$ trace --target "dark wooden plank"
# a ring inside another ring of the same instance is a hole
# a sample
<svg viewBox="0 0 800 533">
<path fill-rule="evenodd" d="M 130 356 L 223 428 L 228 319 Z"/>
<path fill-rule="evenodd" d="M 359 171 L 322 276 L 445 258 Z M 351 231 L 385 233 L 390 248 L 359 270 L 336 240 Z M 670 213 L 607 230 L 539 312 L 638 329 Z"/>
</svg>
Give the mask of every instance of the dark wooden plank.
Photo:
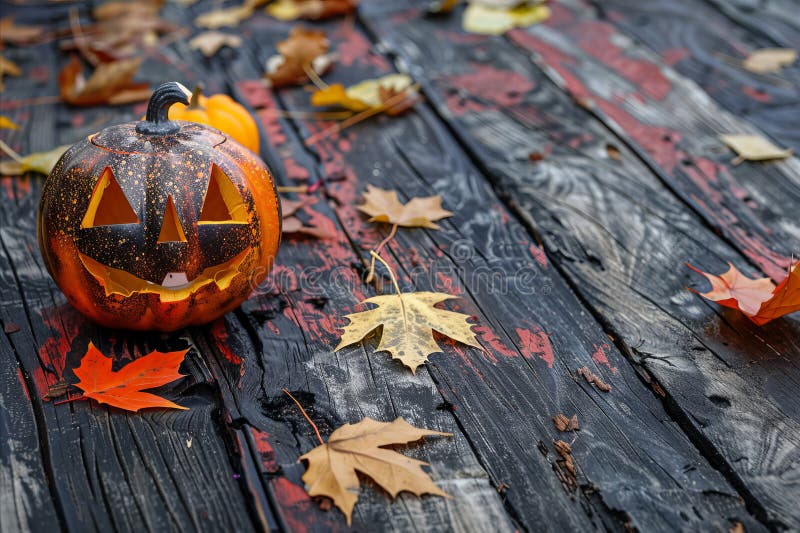
<svg viewBox="0 0 800 533">
<path fill-rule="evenodd" d="M 745 118 L 784 145 L 800 151 L 800 134 L 796 127 L 800 114 L 797 103 L 800 98 L 800 65 L 792 65 L 775 74 L 758 74 L 747 71 L 741 65 L 741 60 L 754 50 L 775 47 L 800 48 L 800 30 L 797 26 L 797 4 L 772 1 L 755 3 L 747 2 L 689 0 L 646 2 L 614 0 L 595 3 L 603 18 L 656 51 L 668 65 L 697 83 L 710 95 L 735 115 Z M 746 9 L 748 3 L 753 9 Z"/>
<path fill-rule="evenodd" d="M 324 283 L 325 314 L 294 291 L 256 300 L 262 308 L 244 307 L 263 346 L 284 346 L 293 329 L 299 341 L 313 346 L 310 364 L 316 369 L 355 365 L 369 354 L 371 372 L 392 372 L 393 380 L 403 372 L 383 354 L 373 354 L 375 341 L 333 355 L 328 352 L 337 341 L 342 321 L 332 321 L 329 316 L 355 310 L 354 303 L 373 290 L 353 277 L 352 266 L 367 263 L 367 253 L 389 230 L 368 224 L 355 208 L 358 192 L 367 183 L 398 189 L 404 199 L 441 192 L 456 216 L 443 222 L 443 231 L 401 230 L 388 253 L 406 288 L 447 290 L 463 297 L 456 308 L 476 315 L 484 352 L 447 345 L 446 353 L 435 355 L 417 379 L 432 378 L 492 481 L 501 490 L 512 515 L 522 527 L 534 530 L 595 527 L 622 528 L 626 523 L 649 531 L 690 527 L 728 527 L 739 520 L 758 530 L 725 480 L 707 464 L 665 412 L 657 397 L 648 389 L 577 300 L 522 227 L 508 213 L 444 127 L 425 105 L 416 113 L 396 119 L 379 118 L 312 145 L 299 162 L 310 166 L 312 179 L 325 177 L 327 198 L 334 212 L 319 200 L 312 209 L 335 217 L 336 242 L 351 241 L 359 250 L 358 256 L 334 243 L 298 254 L 300 265 L 323 263 L 323 276 L 344 276 L 334 287 Z M 341 59 L 327 81 L 351 83 L 388 72 L 389 65 L 348 21 L 325 25 Z M 585 430 L 572 444 L 579 475 L 576 492 L 564 487 L 552 440 L 566 437 L 554 430 L 550 417 L 559 412 L 577 413 Z M 270 111 L 277 104 L 255 81 L 245 92 L 251 104 L 263 107 L 264 130 L 274 133 L 272 162 L 295 160 L 291 132 L 280 131 Z M 259 34 L 258 64 L 274 52 L 270 44 L 288 34 L 288 25 L 256 17 L 245 24 Z M 605 377 L 615 390 L 605 395 L 574 376 L 575 369 L 586 364 Z M 277 93 L 289 111 L 308 110 L 308 93 L 300 88 Z M 292 123 L 305 140 L 331 125 L 295 119 Z M 391 390 L 393 410 L 403 406 L 420 416 L 423 409 L 411 410 L 406 395 Z M 250 71 L 234 69 L 234 79 L 259 74 L 251 65 Z M 319 387 L 303 373 L 296 377 L 305 387 Z M 352 371 L 339 379 L 357 381 L 346 387 L 361 387 Z M 269 358 L 263 367 L 286 364 Z M 288 253 L 295 245 L 289 240 L 281 253 Z M 332 386 L 324 397 L 339 398 Z M 266 329 L 275 327 L 282 334 L 278 338 Z"/>
<path fill-rule="evenodd" d="M 652 53 L 616 32 L 613 26 L 597 19 L 594 10 L 579 0 L 557 3 L 554 17 L 544 24 L 509 34 L 518 45 L 534 54 L 535 58 L 562 87 L 585 105 L 648 162 L 671 189 L 765 273 L 776 279 L 784 277 L 793 252 L 800 247 L 800 228 L 791 217 L 800 201 L 800 161 L 794 158 L 779 162 L 733 165 L 731 152 L 720 143 L 718 136 L 725 133 L 760 133 L 753 126 L 720 108 L 695 84 L 666 66 Z"/>
<path fill-rule="evenodd" d="M 459 12 L 446 19 L 424 19 L 416 11 L 369 4 L 360 7 L 364 20 L 386 49 L 399 56 L 399 62 L 422 83 L 431 102 L 517 214 L 543 239 L 547 255 L 606 325 L 622 350 L 635 362 L 693 441 L 740 491 L 752 512 L 773 528 L 798 527 L 795 503 L 800 489 L 796 481 L 800 435 L 797 398 L 789 392 L 797 388 L 800 323 L 796 318 L 782 319 L 759 330 L 738 314 L 726 312 L 686 292 L 685 285 L 702 288 L 702 283 L 685 269 L 683 262 L 690 258 L 707 270 L 719 270 L 727 259 L 744 266 L 742 256 L 714 233 L 655 177 L 635 154 L 553 83 L 546 74 L 504 39 L 466 35 L 460 29 Z M 547 28 L 532 28 L 568 48 L 571 42 Z M 586 71 L 596 73 L 595 88 L 606 81 L 597 68 Z M 653 105 L 641 106 L 641 114 L 656 114 Z M 616 64 L 625 69 L 629 60 L 623 55 Z M 566 19 L 563 10 L 553 23 Z M 541 155 L 531 162 L 530 153 Z"/>
</svg>

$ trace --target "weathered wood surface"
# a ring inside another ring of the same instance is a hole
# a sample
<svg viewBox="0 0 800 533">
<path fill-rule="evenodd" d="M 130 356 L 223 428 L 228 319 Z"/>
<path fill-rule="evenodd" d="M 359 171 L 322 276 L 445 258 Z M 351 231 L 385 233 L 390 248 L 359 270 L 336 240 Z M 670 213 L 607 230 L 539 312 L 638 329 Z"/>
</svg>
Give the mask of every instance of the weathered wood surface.
<svg viewBox="0 0 800 533">
<path fill-rule="evenodd" d="M 752 51 L 764 48 L 800 48 L 800 16 L 796 2 L 776 1 L 761 2 L 735 1 L 680 0 L 673 2 L 643 2 L 631 0 L 612 0 L 592 3 L 598 9 L 600 17 L 656 51 L 665 63 L 697 83 L 711 96 L 735 115 L 746 119 L 784 145 L 800 151 L 800 132 L 797 127 L 798 115 L 797 103 L 800 99 L 800 65 L 789 65 L 778 73 L 760 74 L 750 72 L 741 66 L 741 61 Z"/>
<path fill-rule="evenodd" d="M 795 503 L 800 496 L 796 480 L 798 432 L 798 400 L 791 392 L 797 382 L 800 324 L 791 317 L 760 330 L 733 313 L 722 313 L 684 290 L 687 285 L 703 287 L 683 265 L 686 260 L 699 261 L 705 270 L 720 270 L 727 259 L 743 265 L 743 256 L 716 235 L 666 188 L 631 151 L 556 86 L 547 76 L 506 40 L 462 35 L 456 17 L 447 24 L 411 17 L 407 11 L 361 10 L 376 35 L 428 89 L 428 96 L 520 216 L 544 239 L 545 248 L 621 344 L 621 348 L 652 375 L 669 408 L 701 449 L 739 487 L 751 508 L 774 527 L 798 527 Z M 557 45 L 576 50 L 547 26 L 528 29 L 533 36 L 548 36 L 555 43 L 539 63 L 546 68 L 564 65 Z M 570 73 L 596 77 L 593 86 L 600 92 L 604 80 L 614 88 L 614 71 L 598 74 L 599 66 L 571 68 Z M 638 50 L 627 50 L 613 65 L 644 67 Z M 547 23 L 562 28 L 574 13 L 561 8 L 560 16 Z M 654 104 L 640 109 L 656 121 L 665 117 Z M 688 85 L 670 73 L 671 87 Z M 541 161 L 529 162 L 527 153 L 545 154 Z M 607 150 L 609 144 L 619 150 L 619 161 Z M 553 78 L 573 80 L 564 70 Z M 743 168 L 751 172 L 756 165 L 746 164 Z M 529 43 L 525 35 L 514 40 Z M 574 61 L 588 60 L 581 54 Z"/>
<path fill-rule="evenodd" d="M 434 20 L 396 2 L 364 2 L 358 18 L 324 23 L 340 59 L 326 81 L 349 84 L 389 72 L 394 53 L 421 84 L 430 102 L 399 118 L 378 117 L 329 138 L 308 142 L 332 123 L 283 118 L 281 110 L 308 111 L 308 92 L 302 88 L 270 91 L 258 81 L 264 62 L 292 26 L 257 14 L 237 28 L 246 45 L 205 60 L 181 39 L 152 51 L 138 77 L 155 83 L 177 76 L 187 84 L 201 79 L 211 91 L 228 91 L 253 109 L 261 124 L 263 156 L 283 185 L 324 181 L 299 216 L 327 230 L 328 239 L 286 237 L 273 274 L 240 309 L 211 324 L 168 335 L 132 334 L 95 327 L 69 308 L 42 266 L 34 236 L 35 210 L 42 178 L 3 178 L 0 199 L 0 319 L 7 328 L 0 345 L 5 368 L 0 374 L 0 530 L 232 530 L 321 531 L 347 529 L 338 510 L 325 511 L 304 492 L 298 457 L 317 445 L 314 433 L 282 388 L 297 396 L 326 438 L 335 427 L 368 416 L 385 421 L 401 416 L 416 425 L 454 433 L 402 451 L 431 463 L 431 475 L 453 499 L 401 495 L 396 503 L 366 480 L 353 516 L 355 530 L 528 531 L 576 529 L 725 530 L 741 522 L 748 531 L 799 527 L 796 513 L 798 453 L 798 320 L 785 319 L 758 330 L 738 316 L 703 303 L 683 288 L 702 284 L 681 265 L 688 259 L 713 272 L 730 259 L 743 265 L 747 258 L 774 276 L 799 238 L 790 217 L 798 175 L 795 162 L 766 166 L 742 165 L 755 177 L 728 168 L 729 152 L 695 153 L 694 135 L 707 139 L 718 122 L 753 128 L 732 115 L 654 124 L 679 131 L 691 157 L 708 156 L 724 175 L 718 192 L 692 202 L 692 173 L 668 173 L 635 124 L 662 119 L 666 104 L 643 90 L 636 122 L 611 123 L 606 107 L 586 112 L 569 97 L 604 95 L 575 86 L 627 88 L 619 74 L 660 60 L 628 42 L 608 65 L 561 41 L 595 13 L 576 16 L 574 3 L 554 4 L 554 19 L 513 40 L 464 35 L 458 13 Z M 441 290 L 461 296 L 448 306 L 474 316 L 483 352 L 439 339 L 444 349 L 414 376 L 376 348 L 375 338 L 333 354 L 346 315 L 362 298 L 391 290 L 381 266 L 376 286 L 363 282 L 369 252 L 390 230 L 367 222 L 354 206 L 366 183 L 398 190 L 402 199 L 440 193 L 454 214 L 438 231 L 400 230 L 386 254 L 405 290 Z M 62 406 L 42 399 L 49 385 L 72 372 L 90 339 L 120 364 L 153 350 L 192 349 L 183 370 L 189 377 L 163 390 L 191 411 L 131 415 L 84 401 Z M 8 82 L 1 111 L 25 127 L 1 137 L 24 154 L 75 140 L 107 125 L 139 117 L 143 107 L 73 109 L 61 104 L 10 106 L 11 99 L 57 94 L 56 74 L 67 58 L 51 43 L 7 51 L 33 75 Z M 14 9 L 20 21 L 64 28 L 67 8 Z M 183 25 L 217 4 L 200 1 L 187 8 L 168 3 L 163 15 Z M 550 420 L 556 413 L 577 414 L 583 430 L 574 435 L 558 433 Z M 578 477 L 572 479 L 552 444 L 556 438 L 571 442 Z M 694 102 L 703 92 L 670 70 L 670 89 Z M 736 32 L 752 32 L 745 9 L 733 4 L 724 10 Z M 586 365 L 613 386 L 603 394 L 575 374 Z M 530 39 L 537 39 L 562 54 L 528 60 Z M 556 84 L 564 56 L 577 84 Z M 781 239 L 787 241 L 761 264 L 755 252 Z M 719 205 L 737 216 L 725 226 L 712 216 Z M 780 38 L 791 38 L 793 26 L 775 24 Z M 618 148 L 622 160 L 610 159 L 607 144 Z M 735 186 L 749 187 L 750 198 L 741 198 Z M 611 39 L 610 24 L 596 38 Z"/>
</svg>

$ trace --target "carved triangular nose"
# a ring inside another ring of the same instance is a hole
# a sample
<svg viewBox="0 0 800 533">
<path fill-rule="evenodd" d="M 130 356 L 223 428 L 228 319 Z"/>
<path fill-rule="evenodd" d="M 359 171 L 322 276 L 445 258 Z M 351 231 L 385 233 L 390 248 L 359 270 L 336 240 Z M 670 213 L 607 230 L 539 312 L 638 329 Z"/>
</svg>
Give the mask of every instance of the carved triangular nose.
<svg viewBox="0 0 800 533">
<path fill-rule="evenodd" d="M 157 243 L 171 242 L 187 242 L 186 237 L 178 217 L 171 194 L 168 198 L 165 210 L 160 234 Z"/>
</svg>

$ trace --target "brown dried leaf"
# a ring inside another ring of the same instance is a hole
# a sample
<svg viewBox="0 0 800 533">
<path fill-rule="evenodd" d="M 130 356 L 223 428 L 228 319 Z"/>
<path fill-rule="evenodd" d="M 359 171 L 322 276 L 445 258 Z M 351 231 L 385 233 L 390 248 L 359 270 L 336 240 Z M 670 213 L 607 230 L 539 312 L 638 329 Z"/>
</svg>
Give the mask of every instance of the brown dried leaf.
<svg viewBox="0 0 800 533">
<path fill-rule="evenodd" d="M 324 32 L 320 30 L 315 30 L 297 26 L 292 29 L 288 38 L 278 43 L 277 48 L 279 54 L 268 59 L 265 77 L 273 87 L 280 87 L 302 83 L 308 80 L 307 69 L 312 69 L 318 74 L 322 74 L 330 67 L 331 59 L 327 54 L 330 44 Z"/>
<path fill-rule="evenodd" d="M 207 31 L 199 34 L 192 38 L 189 42 L 190 48 L 201 51 L 207 57 L 213 57 L 222 47 L 227 46 L 233 48 L 237 48 L 241 46 L 242 42 L 242 37 L 217 31 Z"/>
<path fill-rule="evenodd" d="M 266 9 L 266 13 L 277 19 L 287 21 L 299 19 L 320 20 L 353 13 L 357 4 L 357 0 L 278 0 L 269 4 Z"/>
<path fill-rule="evenodd" d="M 59 74 L 59 81 L 61 96 L 64 101 L 73 105 L 124 104 L 146 100 L 150 95 L 149 83 L 133 83 L 132 81 L 144 58 L 130 58 L 99 65 L 88 79 L 84 79 L 82 66 L 79 59 L 73 55 L 70 61 Z"/>
<path fill-rule="evenodd" d="M 603 392 L 609 392 L 613 389 L 598 376 L 591 372 L 591 371 L 588 367 L 584 366 L 577 370 L 577 374 L 581 376 L 590 384 L 594 384 L 597 389 Z"/>
<path fill-rule="evenodd" d="M 428 463 L 407 457 L 384 447 L 418 441 L 427 436 L 452 436 L 452 434 L 414 427 L 400 417 L 389 424 L 365 418 L 356 424 L 345 424 L 334 431 L 327 441 L 299 458 L 308 462 L 308 468 L 302 478 L 310 496 L 328 496 L 347 518 L 347 525 L 351 524 L 352 511 L 358 499 L 360 484 L 357 472 L 370 478 L 394 498 L 404 490 L 417 495 L 430 494 L 448 497 L 422 469 Z"/>
<path fill-rule="evenodd" d="M 576 414 L 572 418 L 568 418 L 563 414 L 559 413 L 552 419 L 555 426 L 557 430 L 563 432 L 572 431 L 576 431 L 580 429 L 578 419 Z"/>
<path fill-rule="evenodd" d="M 34 43 L 41 38 L 44 33 L 44 28 L 39 26 L 17 26 L 11 17 L 0 18 L 0 40 L 10 43 L 18 45 Z"/>
<path fill-rule="evenodd" d="M 401 204 L 398 199 L 397 191 L 381 189 L 368 184 L 367 189 L 363 194 L 364 204 L 357 206 L 359 210 L 371 216 L 370 221 L 385 222 L 405 227 L 425 227 L 431 229 L 440 229 L 433 221 L 452 216 L 452 212 L 443 209 L 441 205 L 442 200 L 441 195 L 426 197 L 415 197 L 405 204 Z"/>
</svg>

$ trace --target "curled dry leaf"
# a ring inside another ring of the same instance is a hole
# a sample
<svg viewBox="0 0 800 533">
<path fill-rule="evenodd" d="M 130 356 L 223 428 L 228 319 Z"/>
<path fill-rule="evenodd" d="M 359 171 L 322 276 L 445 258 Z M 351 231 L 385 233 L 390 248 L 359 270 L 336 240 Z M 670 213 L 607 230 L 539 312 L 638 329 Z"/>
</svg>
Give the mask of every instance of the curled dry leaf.
<svg viewBox="0 0 800 533">
<path fill-rule="evenodd" d="M 6 116 L 4 115 L 0 115 L 0 129 L 5 129 L 18 130 L 19 126 Z"/>
<path fill-rule="evenodd" d="M 288 38 L 277 44 L 278 55 L 273 56 L 267 60 L 265 77 L 273 87 L 282 87 L 306 82 L 309 78 L 306 70 L 311 69 L 319 75 L 323 74 L 332 64 L 332 57 L 327 53 L 330 45 L 329 41 L 323 31 L 310 29 L 296 26 L 292 29 Z"/>
<path fill-rule="evenodd" d="M 80 381 L 74 385 L 83 391 L 84 396 L 109 405 L 130 411 L 137 411 L 141 409 L 159 407 L 186 410 L 186 408 L 153 394 L 141 391 L 161 386 L 184 377 L 178 370 L 188 350 L 165 353 L 154 351 L 127 364 L 115 372 L 112 368 L 113 359 L 102 354 L 91 342 L 79 367 L 73 371 Z"/>
<path fill-rule="evenodd" d="M 100 64 L 88 79 L 84 78 L 82 65 L 79 59 L 73 55 L 70 61 L 59 74 L 59 84 L 62 99 L 68 103 L 82 106 L 102 104 L 126 104 L 146 100 L 150 95 L 149 85 L 145 83 L 136 83 L 132 81 L 144 58 L 133 58 Z"/>
<path fill-rule="evenodd" d="M 357 0 L 278 0 L 269 4 L 266 8 L 266 13 L 277 19 L 287 21 L 299 19 L 320 20 L 352 13 L 357 5 Z"/>
<path fill-rule="evenodd" d="M 211 57 L 217 53 L 222 47 L 227 46 L 233 48 L 237 48 L 241 46 L 242 42 L 242 38 L 236 35 L 224 33 L 219 31 L 208 31 L 198 34 L 189 41 L 190 48 L 201 51 L 207 57 Z"/>
<path fill-rule="evenodd" d="M 384 446 L 399 445 L 417 441 L 427 436 L 452 436 L 452 434 L 414 427 L 400 417 L 390 423 L 377 421 L 367 417 L 355 424 L 345 424 L 331 433 L 329 440 L 299 458 L 308 462 L 308 468 L 302 478 L 310 496 L 324 496 L 330 498 L 347 518 L 347 524 L 351 525 L 352 511 L 357 501 L 360 485 L 357 473 L 365 474 L 394 498 L 402 491 L 408 491 L 416 495 L 429 494 L 448 497 L 421 468 L 428 463 L 407 457 Z"/>
<path fill-rule="evenodd" d="M 779 48 L 769 48 L 757 50 L 752 52 L 743 60 L 742 65 L 746 70 L 760 74 L 780 72 L 783 67 L 791 65 L 796 61 L 798 54 L 797 50 L 793 49 Z"/>
<path fill-rule="evenodd" d="M 792 155 L 792 150 L 780 148 L 768 140 L 758 135 L 739 135 L 728 134 L 719 136 L 726 145 L 737 153 L 739 157 L 733 161 L 735 165 L 742 160 L 757 161 L 776 159 L 784 159 Z"/>
<path fill-rule="evenodd" d="M 425 227 L 431 229 L 441 229 L 433 222 L 453 215 L 453 213 L 442 208 L 442 200 L 441 195 L 426 197 L 415 197 L 405 204 L 399 203 L 397 191 L 393 190 L 385 190 L 369 185 L 363 195 L 365 203 L 357 206 L 359 210 L 371 216 L 370 221 L 385 222 L 405 227 Z"/>
<path fill-rule="evenodd" d="M 0 175 L 9 176 L 18 176 L 30 171 L 48 175 L 65 151 L 73 145 L 61 145 L 49 151 L 33 153 L 15 160 L 7 160 L 0 162 Z"/>
<path fill-rule="evenodd" d="M 729 270 L 721 275 L 715 275 L 704 272 L 690 265 L 686 265 L 696 272 L 706 277 L 711 284 L 711 291 L 703 293 L 690 289 L 701 296 L 723 306 L 739 310 L 757 325 L 763 325 L 772 320 L 788 314 L 800 311 L 800 263 L 791 268 L 786 278 L 776 286 L 769 278 L 752 279 L 744 275 L 729 263 Z"/>
<path fill-rule="evenodd" d="M 199 27 L 214 30 L 223 27 L 236 27 L 244 20 L 250 17 L 254 13 L 256 8 L 269 0 L 246 0 L 241 6 L 213 10 L 198 16 L 195 20 L 195 24 Z"/>
<path fill-rule="evenodd" d="M 17 64 L 10 60 L 0 55 L 0 91 L 4 90 L 3 78 L 6 76 L 18 77 L 22 74 L 22 70 Z"/>
<path fill-rule="evenodd" d="M 471 33 L 493 35 L 501 35 L 516 27 L 526 27 L 543 21 L 549 18 L 551 13 L 549 8 L 545 5 L 515 2 L 511 5 L 506 6 L 507 2 L 501 2 L 497 8 L 484 3 L 471 3 L 464 12 L 462 24 L 464 30 Z"/>
<path fill-rule="evenodd" d="M 340 84 L 333 84 L 313 92 L 311 99 L 312 106 L 338 106 L 358 112 L 383 106 L 389 100 L 395 101 L 398 95 L 405 93 L 406 97 L 399 100 L 385 111 L 387 114 L 394 115 L 401 113 L 416 104 L 419 99 L 419 93 L 413 85 L 413 81 L 407 74 L 391 74 L 380 78 L 366 80 L 347 88 Z"/>
<path fill-rule="evenodd" d="M 39 26 L 17 25 L 11 17 L 5 17 L 0 20 L 0 39 L 4 42 L 20 45 L 34 43 L 40 39 L 44 33 L 44 28 Z"/>
</svg>

